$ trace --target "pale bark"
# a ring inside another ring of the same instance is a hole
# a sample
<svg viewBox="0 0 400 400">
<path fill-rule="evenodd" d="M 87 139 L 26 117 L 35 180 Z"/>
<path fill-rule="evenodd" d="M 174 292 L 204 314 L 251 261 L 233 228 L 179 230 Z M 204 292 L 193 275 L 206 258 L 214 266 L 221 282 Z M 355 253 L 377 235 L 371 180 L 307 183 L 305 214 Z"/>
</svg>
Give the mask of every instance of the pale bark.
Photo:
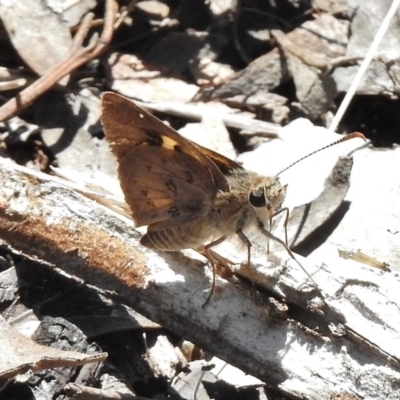
<svg viewBox="0 0 400 400">
<path fill-rule="evenodd" d="M 270 258 L 285 268 L 266 261 L 265 254 L 251 258 L 258 271 L 252 273 L 257 283 L 274 293 L 286 296 L 288 312 L 281 303 L 267 299 L 264 305 L 255 304 L 250 290 L 218 278 L 216 292 L 207 306 L 202 308 L 210 287 L 211 274 L 202 259 L 192 254 L 153 252 L 139 245 L 140 234 L 134 230 L 130 221 L 117 216 L 98 204 L 51 180 L 46 175 L 31 173 L 0 158 L 0 237 L 2 242 L 30 256 L 37 257 L 102 289 L 115 291 L 122 296 L 124 302 L 155 322 L 255 376 L 289 396 L 312 399 L 331 399 L 334 395 L 347 393 L 370 399 L 390 399 L 398 397 L 397 390 L 400 379 L 400 312 L 400 279 L 396 274 L 367 267 L 349 260 L 327 260 L 324 266 L 311 266 L 303 259 L 302 264 L 313 277 L 323 295 L 324 306 L 318 301 L 319 293 L 308 281 L 304 271 L 285 254 Z"/>
</svg>

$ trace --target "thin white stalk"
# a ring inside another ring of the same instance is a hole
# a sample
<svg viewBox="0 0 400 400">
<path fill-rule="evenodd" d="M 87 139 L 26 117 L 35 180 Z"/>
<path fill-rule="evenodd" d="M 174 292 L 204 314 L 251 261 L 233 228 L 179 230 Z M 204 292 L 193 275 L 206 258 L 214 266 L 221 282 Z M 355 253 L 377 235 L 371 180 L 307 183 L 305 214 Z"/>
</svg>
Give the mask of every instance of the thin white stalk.
<svg viewBox="0 0 400 400">
<path fill-rule="evenodd" d="M 393 1 L 376 35 L 352 83 L 337 112 L 333 119 L 329 128 L 330 131 L 335 131 L 343 117 L 369 65 L 375 55 L 378 48 L 389 26 L 390 22 L 394 15 L 400 4 L 400 0 L 393 0 Z"/>
</svg>

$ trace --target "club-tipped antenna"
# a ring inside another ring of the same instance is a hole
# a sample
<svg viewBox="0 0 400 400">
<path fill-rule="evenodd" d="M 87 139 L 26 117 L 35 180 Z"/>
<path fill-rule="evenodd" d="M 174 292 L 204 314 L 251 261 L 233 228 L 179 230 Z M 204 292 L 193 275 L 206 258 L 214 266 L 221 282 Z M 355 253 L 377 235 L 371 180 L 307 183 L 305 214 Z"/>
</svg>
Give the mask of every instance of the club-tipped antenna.
<svg viewBox="0 0 400 400">
<path fill-rule="evenodd" d="M 321 151 L 338 144 L 351 139 L 356 138 L 360 138 L 366 141 L 365 137 L 362 133 L 358 132 L 353 132 L 329 144 L 310 153 L 302 157 L 285 168 L 275 175 L 278 176 L 300 162 L 309 157 Z"/>
</svg>

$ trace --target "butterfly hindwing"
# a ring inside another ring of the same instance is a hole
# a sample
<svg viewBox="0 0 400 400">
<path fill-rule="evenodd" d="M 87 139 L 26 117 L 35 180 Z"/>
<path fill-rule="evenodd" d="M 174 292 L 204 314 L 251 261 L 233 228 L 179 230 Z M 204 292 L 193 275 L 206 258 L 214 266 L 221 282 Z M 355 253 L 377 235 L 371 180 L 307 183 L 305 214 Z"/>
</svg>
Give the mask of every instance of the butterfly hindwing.
<svg viewBox="0 0 400 400">
<path fill-rule="evenodd" d="M 237 170 L 243 170 L 243 167 L 234 161 L 218 153 L 206 148 L 199 145 L 197 145 L 205 156 L 207 156 L 219 169 L 224 175 L 230 175 L 232 171 Z"/>
<path fill-rule="evenodd" d="M 198 214 L 200 216 L 208 211 L 216 192 L 208 171 L 202 168 L 199 162 L 186 154 L 152 146 L 137 146 L 119 159 L 119 175 L 121 185 L 137 226 L 145 225 L 175 217 Z"/>
</svg>

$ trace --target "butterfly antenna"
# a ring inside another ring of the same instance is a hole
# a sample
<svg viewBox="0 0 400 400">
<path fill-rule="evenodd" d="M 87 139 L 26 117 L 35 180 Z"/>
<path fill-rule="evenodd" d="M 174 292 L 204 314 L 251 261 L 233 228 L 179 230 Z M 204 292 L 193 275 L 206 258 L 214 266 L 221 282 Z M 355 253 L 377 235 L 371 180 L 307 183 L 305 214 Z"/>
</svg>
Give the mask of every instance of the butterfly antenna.
<svg viewBox="0 0 400 400">
<path fill-rule="evenodd" d="M 366 141 L 365 137 L 362 133 L 358 132 L 353 132 L 329 144 L 310 153 L 304 156 L 291 164 L 287 167 L 280 171 L 276 176 L 278 176 L 300 162 L 309 157 L 321 151 L 338 144 L 351 139 L 356 138 L 360 138 Z"/>
</svg>

